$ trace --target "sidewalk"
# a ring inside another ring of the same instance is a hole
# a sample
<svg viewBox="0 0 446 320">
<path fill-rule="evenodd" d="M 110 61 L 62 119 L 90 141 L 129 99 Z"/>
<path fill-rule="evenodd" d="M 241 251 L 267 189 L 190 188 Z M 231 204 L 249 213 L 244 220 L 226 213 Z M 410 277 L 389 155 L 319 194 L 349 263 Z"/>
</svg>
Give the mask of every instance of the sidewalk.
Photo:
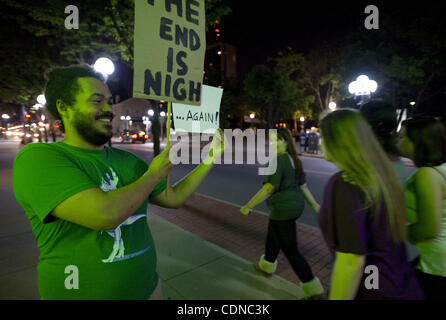
<svg viewBox="0 0 446 320">
<path fill-rule="evenodd" d="M 168 289 L 166 298 L 170 298 L 171 288 L 187 299 L 291 299 L 302 298 L 302 293 L 297 285 L 299 281 L 284 255 L 280 252 L 276 275 L 269 279 L 255 271 L 252 265 L 264 253 L 264 249 L 268 220 L 267 216 L 254 212 L 247 217 L 240 214 L 239 207 L 195 194 L 179 209 L 167 209 L 149 205 L 150 218 L 149 223 L 154 234 L 160 261 L 158 268 L 160 275 Z M 314 273 L 328 289 L 331 267 L 331 257 L 318 229 L 297 223 L 298 242 L 300 251 L 307 259 Z M 160 217 L 198 237 L 190 243 L 183 240 L 185 236 L 183 232 L 178 239 L 178 234 L 159 234 L 158 223 Z M 172 276 L 170 269 L 176 269 L 175 263 L 180 264 L 181 258 L 188 264 L 195 259 L 199 260 L 182 274 Z M 172 247 L 166 248 L 165 238 L 172 242 Z M 175 266 L 169 266 L 172 261 Z"/>
<path fill-rule="evenodd" d="M 252 264 L 263 254 L 267 225 L 267 216 L 255 212 L 247 217 L 240 214 L 238 207 L 198 195 L 193 195 L 179 210 L 167 209 L 149 205 L 148 222 L 156 244 L 158 260 L 158 272 L 163 282 L 163 298 L 175 300 L 288 300 L 301 299 L 303 295 L 298 285 L 298 280 L 285 258 L 280 253 L 277 273 L 273 277 L 267 278 L 255 271 Z M 15 226 L 0 237 L 0 300 L 39 299 L 37 288 L 37 265 L 39 252 L 25 215 L 18 217 L 6 215 L 4 222 Z M 301 225 L 297 225 L 300 250 L 307 259 L 313 270 L 327 288 L 330 270 L 330 257 L 317 229 Z"/>
</svg>

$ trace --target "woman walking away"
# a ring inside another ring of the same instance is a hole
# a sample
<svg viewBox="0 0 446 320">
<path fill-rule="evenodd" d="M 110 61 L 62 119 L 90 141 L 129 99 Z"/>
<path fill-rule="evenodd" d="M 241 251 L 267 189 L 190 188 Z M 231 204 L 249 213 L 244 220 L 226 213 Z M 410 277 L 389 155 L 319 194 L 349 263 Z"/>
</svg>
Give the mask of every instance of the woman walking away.
<svg viewBox="0 0 446 320">
<path fill-rule="evenodd" d="M 402 137 L 400 145 L 401 153 L 405 156 L 412 159 L 418 169 L 408 182 L 406 188 L 406 198 L 410 221 L 414 223 L 409 226 L 409 238 L 418 248 L 420 252 L 420 258 L 417 264 L 417 276 L 421 286 L 425 292 L 428 299 L 446 300 L 446 130 L 443 124 L 431 117 L 420 117 L 404 121 L 402 127 Z"/>
<path fill-rule="evenodd" d="M 404 193 L 403 189 L 393 169 L 389 159 L 379 144 L 370 127 L 358 111 L 350 109 L 339 109 L 328 114 L 321 120 L 322 147 L 327 160 L 333 162 L 341 171 L 332 176 L 326 185 L 323 202 L 319 214 L 319 223 L 326 242 L 335 255 L 335 260 L 332 272 L 329 298 L 335 300 L 363 299 L 367 300 L 406 299 L 423 299 L 424 295 L 417 282 L 414 269 L 407 260 L 404 242 L 407 234 Z"/>
<path fill-rule="evenodd" d="M 323 298 L 324 290 L 318 278 L 314 276 L 309 265 L 298 249 L 295 223 L 304 210 L 304 198 L 317 213 L 319 206 L 306 185 L 305 175 L 301 162 L 298 157 L 293 143 L 291 134 L 288 129 L 280 128 L 277 132 L 277 136 L 272 136 L 272 147 L 277 150 L 276 169 L 274 174 L 265 176 L 264 185 L 250 201 L 239 211 L 246 216 L 253 208 L 267 199 L 267 204 L 270 210 L 270 215 L 266 243 L 265 254 L 261 256 L 260 261 L 254 265 L 257 270 L 267 275 L 272 275 L 276 271 L 278 255 L 281 249 L 301 281 L 301 288 L 306 298 L 317 299 Z"/>
<path fill-rule="evenodd" d="M 378 141 L 390 160 L 396 175 L 404 188 L 408 179 L 406 168 L 399 155 L 399 150 L 397 146 L 397 141 L 395 136 L 395 132 L 397 127 L 397 118 L 396 109 L 391 104 L 377 100 L 373 100 L 361 106 L 360 110 L 361 114 L 367 121 L 370 125 Z M 417 247 L 408 241 L 405 242 L 408 261 L 414 263 L 419 256 L 419 253 Z"/>
</svg>

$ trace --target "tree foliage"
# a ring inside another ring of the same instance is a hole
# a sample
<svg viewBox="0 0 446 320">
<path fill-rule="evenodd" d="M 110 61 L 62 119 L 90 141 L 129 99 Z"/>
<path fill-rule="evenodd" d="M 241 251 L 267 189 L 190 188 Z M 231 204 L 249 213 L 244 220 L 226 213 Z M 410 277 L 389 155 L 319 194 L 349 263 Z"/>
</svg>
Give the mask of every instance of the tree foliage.
<svg viewBox="0 0 446 320">
<path fill-rule="evenodd" d="M 44 81 L 43 77 L 44 71 L 53 66 L 77 63 L 91 63 L 100 56 L 107 56 L 114 61 L 125 63 L 128 68 L 132 68 L 133 58 L 134 0 L 84 0 L 76 4 L 79 10 L 79 29 L 65 30 L 65 20 L 68 15 L 65 11 L 65 7 L 71 3 L 58 0 L 45 0 L 41 1 L 25 0 L 20 1 L 8 0 L 0 0 L 3 9 L 0 15 L 7 32 L 2 32 L 0 36 L 1 49 L 0 68 L 0 100 L 5 102 L 33 104 L 37 95 L 41 93 Z M 205 0 L 206 6 L 207 26 L 215 25 L 215 21 L 230 13 L 230 9 L 220 0 Z"/>
<path fill-rule="evenodd" d="M 297 75 L 302 67 L 301 63 L 303 59 L 302 55 L 289 52 L 281 53 L 271 61 L 272 65 L 259 65 L 254 67 L 245 80 L 245 86 L 247 93 L 254 105 L 258 106 L 258 111 L 263 118 L 267 119 L 268 127 L 272 128 L 276 120 L 280 117 L 289 117 L 295 115 L 299 109 L 302 114 L 308 110 L 308 105 L 314 101 L 314 97 L 307 93 L 306 87 L 303 87 L 301 81 Z"/>
</svg>

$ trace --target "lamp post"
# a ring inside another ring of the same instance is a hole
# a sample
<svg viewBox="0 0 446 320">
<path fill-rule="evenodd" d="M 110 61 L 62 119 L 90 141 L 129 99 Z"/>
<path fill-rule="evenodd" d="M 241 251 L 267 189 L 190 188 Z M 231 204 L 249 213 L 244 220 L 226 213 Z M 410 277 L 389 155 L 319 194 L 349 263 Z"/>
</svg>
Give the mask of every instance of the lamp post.
<svg viewBox="0 0 446 320">
<path fill-rule="evenodd" d="M 378 86 L 376 81 L 372 80 L 369 79 L 367 75 L 361 75 L 357 77 L 356 81 L 351 82 L 348 87 L 349 92 L 357 97 L 358 96 L 360 96 L 360 101 L 357 105 L 361 105 L 365 102 L 364 97 L 367 97 L 366 96 L 370 98 L 371 94 L 375 92 L 376 91 Z"/>
<path fill-rule="evenodd" d="M 7 114 L 2 114 L 2 118 L 5 124 L 6 130 L 7 128 L 8 130 L 9 125 L 8 121 L 10 118 L 11 117 Z M 4 138 L 7 139 L 7 130 L 5 132 Z"/>
<path fill-rule="evenodd" d="M 130 116 L 126 116 L 122 115 L 120 118 L 120 120 L 125 121 L 125 130 L 128 130 L 128 126 L 129 128 L 128 124 L 131 119 L 131 117 Z"/>
<path fill-rule="evenodd" d="M 164 122 L 166 115 L 167 114 L 163 111 L 160 112 L 160 116 L 161 132 L 161 142 L 164 138 Z"/>
<path fill-rule="evenodd" d="M 131 117 L 127 115 L 125 118 L 126 122 L 126 129 L 129 130 L 130 126 Z"/>
</svg>

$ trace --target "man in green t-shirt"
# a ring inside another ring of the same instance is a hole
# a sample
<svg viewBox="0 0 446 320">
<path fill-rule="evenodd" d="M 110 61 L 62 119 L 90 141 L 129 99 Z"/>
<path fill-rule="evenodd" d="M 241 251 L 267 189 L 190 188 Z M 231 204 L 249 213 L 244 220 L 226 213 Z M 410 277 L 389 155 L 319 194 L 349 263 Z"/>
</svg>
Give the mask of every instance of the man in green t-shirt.
<svg viewBox="0 0 446 320">
<path fill-rule="evenodd" d="M 224 148 L 220 131 L 215 136 L 207 159 L 193 171 L 173 187 L 166 185 L 166 178 L 172 167 L 169 157 L 169 148 L 153 159 L 149 166 L 145 161 L 131 153 L 122 150 L 104 146 L 112 135 L 112 121 L 111 95 L 101 76 L 87 66 L 72 66 L 52 70 L 48 75 L 45 93 L 48 111 L 57 119 L 62 121 L 65 137 L 63 141 L 48 144 L 38 143 L 28 145 L 19 152 L 14 162 L 13 175 L 13 187 L 15 196 L 29 218 L 40 252 L 38 268 L 38 280 L 39 292 L 42 299 L 148 299 L 157 286 L 158 278 L 156 271 L 156 253 L 153 239 L 146 220 L 147 202 L 167 208 L 178 208 L 199 186 L 210 170 L 216 157 L 220 156 Z"/>
</svg>

